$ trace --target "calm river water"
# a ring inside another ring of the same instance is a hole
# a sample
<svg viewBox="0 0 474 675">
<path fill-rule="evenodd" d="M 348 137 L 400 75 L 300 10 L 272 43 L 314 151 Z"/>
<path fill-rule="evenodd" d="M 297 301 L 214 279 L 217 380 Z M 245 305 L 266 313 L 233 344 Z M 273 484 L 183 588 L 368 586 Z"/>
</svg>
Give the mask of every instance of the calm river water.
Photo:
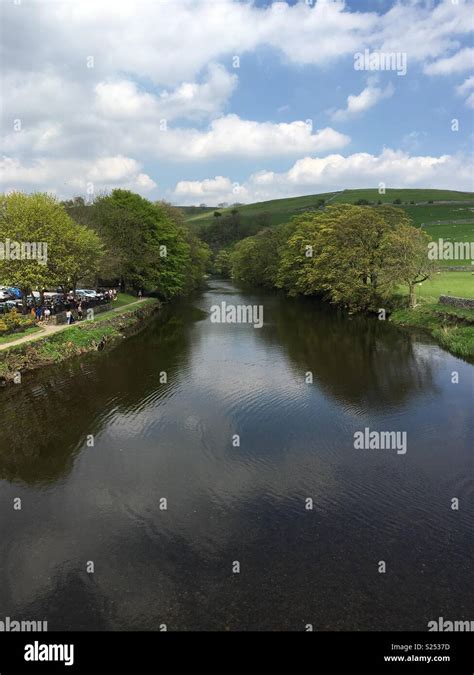
<svg viewBox="0 0 474 675">
<path fill-rule="evenodd" d="M 26 376 L 22 384 L 0 391 L 0 617 L 48 620 L 49 630 L 158 630 L 163 623 L 171 630 L 303 630 L 308 623 L 316 630 L 427 630 L 428 620 L 474 620 L 473 511 L 474 490 L 472 404 L 474 367 L 446 353 L 427 338 L 411 335 L 381 321 L 348 317 L 309 300 L 290 300 L 278 295 L 241 291 L 228 282 L 212 280 L 202 295 L 167 308 L 140 333 L 112 350 Z M 210 307 L 221 302 L 264 305 L 264 327 L 211 323 Z M 407 451 L 354 449 L 354 432 L 365 429 L 407 432 Z M 459 510 L 452 510 L 452 498 L 459 498 Z M 12 507 L 17 497 L 21 498 L 21 511 Z M 386 573 L 379 573 L 379 561 L 385 561 Z M 233 443 L 234 434 L 240 435 L 240 448 Z M 459 374 L 459 383 L 452 383 L 454 370 Z"/>
</svg>

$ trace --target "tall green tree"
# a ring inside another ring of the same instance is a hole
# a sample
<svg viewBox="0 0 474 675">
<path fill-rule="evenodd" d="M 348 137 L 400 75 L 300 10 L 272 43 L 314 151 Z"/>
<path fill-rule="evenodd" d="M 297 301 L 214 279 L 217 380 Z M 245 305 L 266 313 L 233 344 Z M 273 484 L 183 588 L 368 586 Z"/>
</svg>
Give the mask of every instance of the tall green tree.
<svg viewBox="0 0 474 675">
<path fill-rule="evenodd" d="M 429 279 L 434 273 L 436 269 L 435 262 L 428 258 L 428 243 L 430 239 L 429 235 L 420 229 L 401 223 L 397 228 L 390 232 L 384 246 L 384 257 L 386 265 L 385 273 L 393 286 L 404 283 L 408 288 L 409 296 L 409 306 L 413 309 L 416 305 L 416 285 Z"/>
<path fill-rule="evenodd" d="M 149 291 L 157 291 L 163 298 L 169 298 L 186 292 L 194 283 L 207 263 L 208 253 L 189 232 L 179 212 L 168 204 L 161 202 L 153 203 L 139 195 L 126 190 L 114 190 L 111 194 L 99 197 L 94 204 L 94 226 L 104 242 L 107 262 L 102 268 L 101 274 L 107 278 L 118 278 L 124 287 Z"/>
<path fill-rule="evenodd" d="M 71 290 L 75 293 L 79 280 L 88 280 L 92 285 L 96 285 L 96 278 L 104 253 L 104 248 L 99 236 L 91 228 L 71 222 L 67 236 L 62 240 L 60 247 L 60 254 L 51 261 L 52 270 L 59 286 L 60 286 L 65 294 Z"/>
<path fill-rule="evenodd" d="M 280 268 L 277 277 L 277 285 L 286 288 L 290 293 L 317 294 L 323 295 L 333 302 L 347 307 L 351 310 L 376 309 L 382 298 L 386 297 L 391 287 L 390 279 L 384 272 L 387 265 L 385 258 L 386 252 L 385 244 L 388 234 L 403 224 L 407 224 L 408 220 L 404 212 L 390 207 L 376 208 L 342 204 L 328 207 L 323 211 L 305 213 L 295 219 L 295 230 L 282 250 Z"/>
<path fill-rule="evenodd" d="M 237 243 L 234 247 L 230 257 L 232 272 L 232 277 L 238 281 L 253 285 L 274 287 L 279 265 L 278 251 L 279 239 L 279 231 L 268 228 L 251 237 L 245 238 Z"/>
<path fill-rule="evenodd" d="M 45 256 L 28 259 L 23 256 L 19 259 L 8 259 L 4 256 L 0 257 L 0 282 L 20 288 L 23 304 L 23 310 L 27 312 L 27 297 L 33 290 L 53 286 L 58 283 L 56 268 L 64 254 L 64 244 L 70 236 L 74 223 L 54 196 L 43 193 L 26 194 L 19 192 L 15 192 L 0 196 L 0 242 L 15 242 L 24 247 L 36 245 L 46 252 Z"/>
</svg>

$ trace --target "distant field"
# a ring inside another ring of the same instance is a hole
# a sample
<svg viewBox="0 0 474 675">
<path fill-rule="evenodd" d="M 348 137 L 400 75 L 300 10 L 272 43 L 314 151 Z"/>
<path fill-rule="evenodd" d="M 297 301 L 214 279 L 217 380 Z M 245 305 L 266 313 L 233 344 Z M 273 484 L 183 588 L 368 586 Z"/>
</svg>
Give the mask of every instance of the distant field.
<svg viewBox="0 0 474 675">
<path fill-rule="evenodd" d="M 444 190 L 426 189 L 387 189 L 385 195 L 380 195 L 377 189 L 361 189 L 359 190 L 345 190 L 335 194 L 333 201 L 335 203 L 345 203 L 355 201 L 359 199 L 365 199 L 371 202 L 383 201 L 381 203 L 392 202 L 396 199 L 400 199 L 403 202 L 415 201 L 415 203 L 432 201 L 474 201 L 474 193 Z"/>
<path fill-rule="evenodd" d="M 413 219 L 415 224 L 437 220 L 456 219 L 470 219 L 474 222 L 474 193 L 437 190 L 387 190 L 385 195 L 379 195 L 377 190 L 347 190 L 339 192 L 315 194 L 314 195 L 247 204 L 236 207 L 244 220 L 255 217 L 263 213 L 267 213 L 271 219 L 272 225 L 284 222 L 296 214 L 318 206 L 318 200 L 324 199 L 326 203 L 353 203 L 360 199 L 365 199 L 371 202 L 393 203 L 394 199 L 401 199 L 402 203 L 400 207 L 405 209 Z M 203 209 L 196 214 L 197 207 L 183 207 L 187 222 L 196 226 L 208 224 L 213 221 L 215 209 L 223 215 L 230 212 L 232 207 L 221 209 L 216 207 Z M 450 204 L 427 204 L 429 200 L 440 202 L 450 201 Z M 412 200 L 416 204 L 409 204 Z"/>
<path fill-rule="evenodd" d="M 474 298 L 474 274 L 469 272 L 463 272 L 447 271 L 435 274 L 433 278 L 416 287 L 416 294 L 418 298 L 434 299 L 438 299 L 440 295 L 451 295 L 461 297 Z"/>
<path fill-rule="evenodd" d="M 236 207 L 244 221 L 253 218 L 267 212 L 271 218 L 271 224 L 275 225 L 286 221 L 298 213 L 311 208 L 317 208 L 319 198 L 328 200 L 336 193 L 327 193 L 302 197 L 275 200 L 244 205 Z M 186 219 L 188 223 L 198 225 L 208 224 L 214 220 L 214 211 L 218 211 L 223 215 L 230 212 L 233 207 L 222 209 L 216 207 L 198 214 L 187 215 L 189 212 L 185 210 Z"/>
<path fill-rule="evenodd" d="M 318 200 L 324 199 L 326 204 L 353 203 L 360 199 L 365 199 L 371 202 L 380 202 L 393 204 L 394 199 L 399 199 L 403 202 L 398 207 L 406 211 L 415 226 L 422 226 L 434 240 L 441 238 L 447 241 L 465 242 L 474 240 L 474 193 L 439 190 L 387 190 L 385 195 L 381 195 L 375 190 L 348 190 L 340 192 L 316 194 L 309 196 L 275 200 L 245 205 L 237 207 L 243 225 L 255 224 L 255 229 L 258 230 L 258 218 L 266 214 L 270 225 L 273 226 L 288 221 L 294 216 L 307 210 L 318 208 Z M 186 207 L 185 212 L 189 225 L 198 230 L 214 221 L 214 211 L 218 210 L 224 216 L 231 208 L 223 209 L 212 208 L 195 212 L 200 207 Z M 439 266 L 459 266 L 470 265 L 471 260 L 459 261 L 441 260 Z M 431 200 L 438 203 L 429 204 Z M 416 204 L 409 204 L 412 200 Z"/>
</svg>

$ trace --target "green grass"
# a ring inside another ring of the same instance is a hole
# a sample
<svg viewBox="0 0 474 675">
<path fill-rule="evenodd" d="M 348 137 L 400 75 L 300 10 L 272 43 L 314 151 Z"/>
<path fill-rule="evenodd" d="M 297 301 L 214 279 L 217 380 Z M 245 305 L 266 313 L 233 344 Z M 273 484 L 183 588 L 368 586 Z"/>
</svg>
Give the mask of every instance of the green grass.
<svg viewBox="0 0 474 675">
<path fill-rule="evenodd" d="M 435 274 L 433 278 L 416 287 L 417 306 L 413 309 L 401 308 L 394 311 L 389 319 L 394 323 L 402 326 L 415 327 L 427 331 L 445 348 L 454 354 L 461 356 L 470 360 L 474 360 L 474 310 L 459 308 L 443 305 L 438 302 L 440 295 L 449 295 L 468 298 L 474 298 L 474 274 L 467 272 L 446 271 Z M 401 291 L 405 296 L 408 290 L 401 287 Z"/>
<path fill-rule="evenodd" d="M 57 363 L 74 356 L 96 350 L 99 343 L 103 338 L 108 342 L 120 337 L 139 326 L 151 313 L 148 309 L 150 305 L 157 304 L 157 300 L 150 298 L 139 305 L 135 305 L 118 312 L 104 312 L 96 321 L 86 321 L 68 327 L 61 331 L 48 335 L 33 341 L 11 346 L 0 352 L 0 377 L 4 377 L 8 380 L 17 371 L 27 371 L 53 363 Z"/>
<path fill-rule="evenodd" d="M 8 343 L 13 342 L 26 336 L 34 333 L 41 332 L 41 327 L 33 326 L 28 328 L 24 331 L 0 337 L 0 345 Z"/>
<path fill-rule="evenodd" d="M 274 200 L 245 205 L 236 207 L 240 214 L 243 222 L 248 222 L 255 219 L 261 214 L 268 213 L 271 219 L 271 224 L 274 225 L 287 221 L 295 215 L 308 209 L 317 208 L 318 199 L 328 199 L 336 193 L 326 193 L 302 197 Z M 217 208 L 197 214 L 188 215 L 186 219 L 188 224 L 198 226 L 209 224 L 214 220 L 214 211 L 218 211 L 223 215 L 230 213 L 233 207 L 222 209 Z"/>
<path fill-rule="evenodd" d="M 474 298 L 474 274 L 467 272 L 447 271 L 437 273 L 429 280 L 424 282 L 416 287 L 416 296 L 418 299 L 433 300 L 438 300 L 440 295 L 450 295 L 459 297 Z M 406 288 L 401 290 L 406 292 Z"/>
<path fill-rule="evenodd" d="M 454 354 L 464 357 L 470 360 L 474 360 L 474 310 L 460 309 L 451 307 L 434 302 L 423 302 L 413 309 L 398 309 L 391 314 L 390 321 L 398 325 L 421 329 L 428 332 L 445 348 Z"/>
<path fill-rule="evenodd" d="M 119 294 L 132 299 L 131 301 L 125 302 L 121 304 L 117 304 L 119 301 L 119 299 L 113 303 L 112 310 L 98 314 L 94 319 L 92 323 L 102 322 L 110 318 L 111 314 L 113 310 L 118 309 L 126 308 L 128 305 L 138 301 L 137 297 L 129 296 L 125 295 L 127 294 Z M 139 307 L 146 305 L 151 304 L 156 302 L 156 298 L 145 298 Z M 130 307 L 131 312 L 136 307 Z M 85 321 L 81 322 L 85 324 Z"/>
<path fill-rule="evenodd" d="M 112 302 L 112 309 L 119 308 L 131 303 L 138 301 L 138 297 L 134 296 L 130 294 L 122 293 L 118 293 L 117 300 Z"/>
<path fill-rule="evenodd" d="M 345 190 L 337 193 L 333 200 L 334 203 L 346 203 L 355 201 L 359 199 L 365 199 L 372 202 L 392 203 L 395 199 L 399 199 L 403 202 L 412 201 L 418 202 L 439 201 L 474 201 L 474 194 L 469 192 L 462 192 L 446 190 L 428 189 L 387 189 L 384 195 L 379 194 L 377 189 L 356 189 L 354 190 Z"/>
<path fill-rule="evenodd" d="M 243 226 L 253 225 L 262 214 L 268 214 L 269 224 L 273 226 L 289 221 L 294 216 L 305 211 L 318 208 L 318 199 L 325 199 L 327 204 L 353 203 L 361 198 L 374 203 L 379 202 L 393 204 L 394 199 L 401 199 L 403 203 L 397 206 L 405 210 L 415 226 L 422 226 L 434 240 L 441 238 L 447 241 L 465 242 L 474 240 L 474 193 L 439 190 L 387 190 L 385 195 L 381 195 L 375 190 L 347 190 L 339 192 L 316 194 L 308 196 L 274 200 L 244 205 L 237 207 Z M 217 207 L 196 212 L 191 209 L 184 211 L 186 220 L 190 227 L 197 230 L 208 225 L 214 221 L 213 211 L 217 210 L 224 215 L 233 208 L 219 209 Z M 470 260 L 453 261 L 441 260 L 439 266 L 470 266 Z M 428 204 L 429 199 L 439 203 Z M 412 200 L 416 204 L 409 204 Z"/>
</svg>

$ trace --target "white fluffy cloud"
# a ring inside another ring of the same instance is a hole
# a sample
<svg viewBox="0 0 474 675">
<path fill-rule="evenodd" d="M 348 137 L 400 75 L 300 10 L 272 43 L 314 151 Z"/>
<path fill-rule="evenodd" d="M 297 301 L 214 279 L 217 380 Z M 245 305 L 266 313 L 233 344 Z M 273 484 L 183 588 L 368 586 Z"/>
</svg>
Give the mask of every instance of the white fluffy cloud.
<svg viewBox="0 0 474 675">
<path fill-rule="evenodd" d="M 297 160 L 287 172 L 260 171 L 252 175 L 241 185 L 221 176 L 203 181 L 179 182 L 170 196 L 178 204 L 196 204 L 204 201 L 211 205 L 223 201 L 230 202 L 253 202 L 349 188 L 377 187 L 382 182 L 388 187 L 419 188 L 423 187 L 468 190 L 472 189 L 473 162 L 471 157 L 445 155 L 437 157 L 427 156 L 410 156 L 407 152 L 384 149 L 380 155 L 357 153 L 345 157 L 338 154 L 329 155 L 321 158 L 307 157 Z"/>
<path fill-rule="evenodd" d="M 241 55 L 260 46 L 272 46 L 292 62 L 322 64 L 367 47 L 407 52 L 411 62 L 442 57 L 457 46 L 456 37 L 472 30 L 472 8 L 468 2 L 445 0 L 433 8 L 429 3 L 398 3 L 384 13 L 353 11 L 341 0 L 316 0 L 312 3 L 300 2 L 290 6 L 285 1 L 259 7 L 252 3 L 227 0 L 161 0 L 157 2 L 137 2 L 133 0 L 82 0 L 78 2 L 7 3 L 4 10 L 6 54 L 11 62 L 28 69 L 31 65 L 30 50 L 33 45 L 37 62 L 61 64 L 65 71 L 74 68 L 84 72 L 88 56 L 94 57 L 94 71 L 107 74 L 125 72 L 147 77 L 157 84 L 175 85 L 183 80 L 192 79 L 210 62 Z"/>
<path fill-rule="evenodd" d="M 3 188 L 7 191 L 22 189 L 27 190 L 36 189 L 56 193 L 61 197 L 66 193 L 85 193 L 88 189 L 96 193 L 118 187 L 144 192 L 148 192 L 156 187 L 156 183 L 145 173 L 141 172 L 141 166 L 135 159 L 118 155 L 100 158 L 91 162 L 86 160 L 76 162 L 60 159 L 36 160 L 30 164 L 25 164 L 16 159 L 5 157 L 0 161 L 0 173 L 2 177 Z"/>
<path fill-rule="evenodd" d="M 474 110 L 474 91 L 470 91 L 474 89 L 474 76 L 470 76 L 460 85 L 456 89 L 456 93 L 461 96 L 468 94 L 467 98 L 465 100 L 465 105 L 470 108 Z"/>
<path fill-rule="evenodd" d="M 342 148 L 350 142 L 350 138 L 328 127 L 313 132 L 310 125 L 302 121 L 283 123 L 258 122 L 240 119 L 237 115 L 232 114 L 214 120 L 208 130 L 202 131 L 186 129 L 170 129 L 155 139 L 157 154 L 163 154 L 170 158 L 192 160 L 207 160 L 224 157 L 235 158 L 256 158 L 286 156 L 297 156 L 305 152 L 322 152 L 332 149 Z"/>
<path fill-rule="evenodd" d="M 340 150 L 350 142 L 349 137 L 329 127 L 315 130 L 299 120 L 284 124 L 246 119 L 228 112 L 239 78 L 247 77 L 245 56 L 262 48 L 271 49 L 274 57 L 291 64 L 310 64 L 322 68 L 341 60 L 351 69 L 353 53 L 364 49 L 406 52 L 410 69 L 416 64 L 435 75 L 461 71 L 472 50 L 462 49 L 460 41 L 472 28 L 470 3 L 443 0 L 434 7 L 417 2 L 397 3 L 385 13 L 358 11 L 338 0 L 316 0 L 310 4 L 302 1 L 291 5 L 280 1 L 260 7 L 249 0 L 158 0 L 82 0 L 78 2 L 8 2 L 2 7 L 3 39 L 2 87 L 4 92 L 2 146 L 7 158 L 3 187 L 22 186 L 60 190 L 90 181 L 90 171 L 100 185 L 111 185 L 113 172 L 107 162 L 128 167 L 116 182 L 149 191 L 155 183 L 140 168 L 147 162 L 202 162 L 228 158 L 261 160 L 279 157 L 297 157 Z M 360 94 L 349 96 L 345 110 L 334 112 L 335 120 L 351 118 L 391 94 L 390 87 L 383 88 L 370 83 Z M 240 68 L 234 68 L 236 56 L 241 58 Z M 465 104 L 474 105 L 472 93 Z"/>
<path fill-rule="evenodd" d="M 474 48 L 464 48 L 453 55 L 436 61 L 424 67 L 424 72 L 430 75 L 449 75 L 470 70 L 474 67 Z"/>
<path fill-rule="evenodd" d="M 373 107 L 379 102 L 384 99 L 392 96 L 395 90 L 391 82 L 384 88 L 378 87 L 375 79 L 369 79 L 366 87 L 358 95 L 348 95 L 347 102 L 346 108 L 334 111 L 331 115 L 333 121 L 343 121 L 359 115 Z"/>
<path fill-rule="evenodd" d="M 189 119 L 195 119 L 211 117 L 220 113 L 237 85 L 237 76 L 228 72 L 221 66 L 217 64 L 209 64 L 207 76 L 203 83 L 189 82 L 184 82 L 172 91 L 165 90 L 157 96 L 141 90 L 135 82 L 130 80 L 124 80 L 100 82 L 95 86 L 95 106 L 98 113 L 110 119 L 122 119 L 126 120 L 147 119 L 158 121 L 163 119 L 169 121 L 182 118 Z"/>
</svg>

